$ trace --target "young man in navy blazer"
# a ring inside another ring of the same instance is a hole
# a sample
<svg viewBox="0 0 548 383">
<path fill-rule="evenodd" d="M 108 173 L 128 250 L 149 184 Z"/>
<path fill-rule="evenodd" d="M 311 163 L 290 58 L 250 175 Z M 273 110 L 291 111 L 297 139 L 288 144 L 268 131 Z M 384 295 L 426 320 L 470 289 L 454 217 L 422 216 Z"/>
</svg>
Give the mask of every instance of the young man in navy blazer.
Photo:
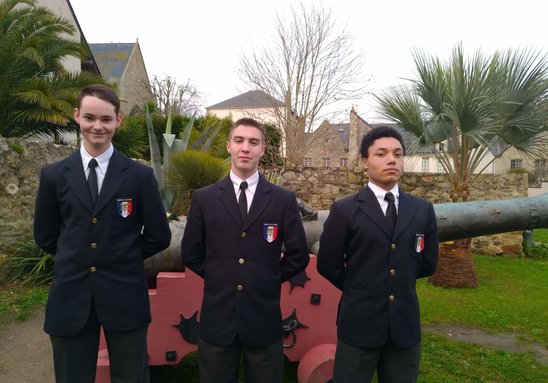
<svg viewBox="0 0 548 383">
<path fill-rule="evenodd" d="M 283 378 L 283 337 L 280 298 L 281 284 L 307 267 L 309 260 L 306 238 L 295 195 L 284 189 L 267 182 L 258 172 L 259 161 L 265 150 L 265 133 L 261 124 L 251 118 L 244 118 L 235 122 L 230 131 L 227 147 L 231 160 L 231 174 L 219 182 L 194 192 L 181 246 L 183 264 L 204 279 L 204 295 L 200 316 L 198 347 L 200 378 L 201 383 L 237 383 L 240 358 L 243 354 L 245 382 L 250 383 L 281 383 Z"/>
<path fill-rule="evenodd" d="M 171 233 L 152 169 L 124 156 L 111 146 L 112 137 L 122 118 L 119 112 L 120 102 L 114 91 L 102 85 L 91 85 L 84 88 L 78 97 L 73 115 L 80 128 L 83 138 L 81 148 L 65 159 L 42 168 L 35 210 L 34 233 L 36 242 L 41 248 L 55 256 L 54 274 L 46 310 L 44 330 L 50 335 L 53 352 L 56 381 L 60 383 L 94 383 L 101 325 L 104 330 L 109 353 L 111 382 L 149 382 L 146 345 L 148 324 L 151 320 L 147 285 L 143 260 L 170 246 Z"/>
<path fill-rule="evenodd" d="M 376 370 L 379 383 L 416 382 L 418 376 L 421 346 L 420 314 L 416 290 L 416 279 L 431 275 L 435 270 L 438 254 L 438 244 L 435 212 L 431 203 L 401 191 L 397 183 L 402 174 L 405 149 L 401 135 L 395 130 L 385 125 L 371 130 L 362 140 L 361 151 L 364 167 L 369 176 L 369 182 L 362 191 L 333 203 L 321 236 L 317 265 L 318 271 L 342 292 L 338 315 L 338 339 L 334 369 L 334 383 L 370 383 Z"/>
</svg>

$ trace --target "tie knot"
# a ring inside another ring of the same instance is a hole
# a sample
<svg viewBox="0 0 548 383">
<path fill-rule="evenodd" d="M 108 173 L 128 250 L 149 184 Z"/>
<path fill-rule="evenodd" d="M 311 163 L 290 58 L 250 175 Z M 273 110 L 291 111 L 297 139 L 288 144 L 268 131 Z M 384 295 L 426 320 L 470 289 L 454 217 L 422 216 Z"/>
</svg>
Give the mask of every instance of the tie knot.
<svg viewBox="0 0 548 383">
<path fill-rule="evenodd" d="M 89 161 L 88 166 L 90 169 L 94 169 L 98 164 L 97 160 L 94 158 L 93 158 Z"/>
<path fill-rule="evenodd" d="M 394 202 L 395 200 L 395 199 L 394 195 L 390 192 L 388 192 L 387 194 L 386 192 L 384 199 L 389 202 Z"/>
<path fill-rule="evenodd" d="M 248 185 L 249 184 L 245 181 L 243 181 L 242 183 L 241 181 L 240 188 L 242 191 L 246 189 L 247 189 Z"/>
</svg>

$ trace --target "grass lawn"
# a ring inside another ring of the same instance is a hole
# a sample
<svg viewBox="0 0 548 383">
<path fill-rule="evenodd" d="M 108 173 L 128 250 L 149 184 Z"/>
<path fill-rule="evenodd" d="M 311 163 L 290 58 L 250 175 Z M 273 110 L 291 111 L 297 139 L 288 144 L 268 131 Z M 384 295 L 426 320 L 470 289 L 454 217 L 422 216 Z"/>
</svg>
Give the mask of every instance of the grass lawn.
<svg viewBox="0 0 548 383">
<path fill-rule="evenodd" d="M 474 256 L 480 283 L 477 289 L 447 289 L 433 286 L 425 280 L 418 281 L 418 292 L 421 302 L 422 323 L 449 323 L 479 327 L 485 331 L 495 333 L 518 333 L 524 342 L 533 342 L 548 347 L 548 327 L 546 323 L 548 315 L 548 261 L 506 257 Z M 434 334 L 424 333 L 421 369 L 419 383 L 548 383 L 548 366 L 540 364 L 528 354 L 499 351 L 472 344 L 459 342 Z M 45 304 L 48 288 L 21 289 L 4 287 L 0 292 L 0 327 L 8 318 L 24 319 L 33 307 Z M 152 381 L 156 383 L 187 382 L 198 382 L 196 355 L 190 354 L 176 367 L 164 366 L 151 368 Z M 286 363 L 284 383 L 296 383 L 297 363 Z M 535 230 L 536 235 L 542 235 L 542 230 Z"/>
<path fill-rule="evenodd" d="M 533 232 L 533 237 L 532 235 L 533 240 L 539 242 L 543 243 L 548 244 L 548 229 L 534 229 Z"/>
</svg>

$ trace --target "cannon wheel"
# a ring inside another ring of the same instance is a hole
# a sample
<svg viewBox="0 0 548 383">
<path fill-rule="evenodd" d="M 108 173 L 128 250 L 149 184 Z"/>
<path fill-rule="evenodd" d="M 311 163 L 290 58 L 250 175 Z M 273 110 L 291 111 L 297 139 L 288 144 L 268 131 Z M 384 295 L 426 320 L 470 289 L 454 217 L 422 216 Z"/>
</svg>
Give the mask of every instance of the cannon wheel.
<svg viewBox="0 0 548 383">
<path fill-rule="evenodd" d="M 332 378 L 336 345 L 332 344 L 321 344 L 310 349 L 301 359 L 297 371 L 298 383 L 324 383 L 329 382 Z"/>
</svg>

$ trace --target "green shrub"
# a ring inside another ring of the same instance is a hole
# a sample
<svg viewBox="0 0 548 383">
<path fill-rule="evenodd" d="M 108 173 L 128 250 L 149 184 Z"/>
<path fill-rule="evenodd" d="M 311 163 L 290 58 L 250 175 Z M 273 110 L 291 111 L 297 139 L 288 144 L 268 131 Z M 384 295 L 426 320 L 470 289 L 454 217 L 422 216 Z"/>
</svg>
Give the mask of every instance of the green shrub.
<svg viewBox="0 0 548 383">
<path fill-rule="evenodd" d="M 52 278 L 53 272 L 54 256 L 40 249 L 33 240 L 17 245 L 8 257 L 7 261 L 8 271 L 8 278 L 12 281 L 28 287 L 44 285 L 50 282 Z"/>
</svg>

